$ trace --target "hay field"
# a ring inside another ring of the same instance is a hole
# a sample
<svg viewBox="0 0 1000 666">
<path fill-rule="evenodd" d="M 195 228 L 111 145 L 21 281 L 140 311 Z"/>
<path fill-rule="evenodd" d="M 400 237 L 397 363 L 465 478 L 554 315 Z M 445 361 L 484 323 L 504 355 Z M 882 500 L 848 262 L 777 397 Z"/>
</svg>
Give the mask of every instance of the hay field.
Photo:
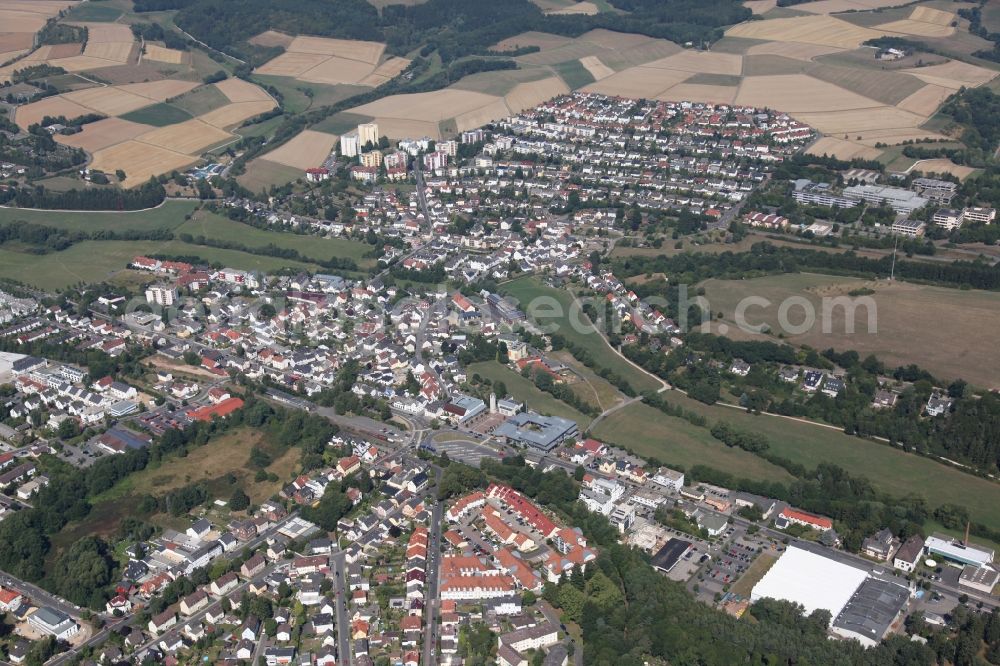
<svg viewBox="0 0 1000 666">
<path fill-rule="evenodd" d="M 228 78 L 213 85 L 227 97 L 233 103 L 264 101 L 274 101 L 266 91 L 260 87 L 254 84 L 239 78 Z"/>
<path fill-rule="evenodd" d="M 192 156 L 196 155 L 209 147 L 225 142 L 233 138 L 231 134 L 197 119 L 193 119 L 184 122 L 166 126 L 151 131 L 137 137 L 136 141 Z"/>
<path fill-rule="evenodd" d="M 719 104 L 734 104 L 738 88 L 731 86 L 710 85 L 682 82 L 658 94 L 655 99 L 667 101 L 686 101 Z"/>
<path fill-rule="evenodd" d="M 135 140 L 128 140 L 96 152 L 89 168 L 113 174 L 118 168 L 126 172 L 126 178 L 122 186 L 129 188 L 140 185 L 148 181 L 150 177 L 183 169 L 197 162 L 198 158 Z"/>
<path fill-rule="evenodd" d="M 300 36 L 294 38 L 287 48 L 287 52 L 300 53 L 308 53 L 339 57 L 366 62 L 374 66 L 378 63 L 385 49 L 385 45 L 378 42 Z"/>
<path fill-rule="evenodd" d="M 181 64 L 186 61 L 187 55 L 184 51 L 163 47 L 151 44 L 146 44 L 144 58 L 145 59 L 172 64 Z"/>
<path fill-rule="evenodd" d="M 847 334 L 843 308 L 834 308 L 830 323 L 831 333 L 822 333 L 819 323 L 811 330 L 799 335 L 785 335 L 791 344 L 807 344 L 816 348 L 853 349 L 863 356 L 873 352 L 890 367 L 916 363 L 944 381 L 960 377 L 974 384 L 987 388 L 1000 387 L 1000 354 L 982 354 L 983 349 L 1000 348 L 1000 326 L 996 326 L 1000 303 L 1000 293 L 975 290 L 968 291 L 900 282 L 874 281 L 816 274 L 800 273 L 741 280 L 708 280 L 703 284 L 712 310 L 722 312 L 723 320 L 731 324 L 736 304 L 747 295 L 763 296 L 775 304 L 790 296 L 802 296 L 813 304 L 817 313 L 822 313 L 821 298 L 846 295 L 849 290 L 870 286 L 876 292 L 871 296 L 877 307 L 877 334 L 868 334 L 865 308 L 858 308 L 856 319 L 857 333 Z M 773 306 L 750 317 L 750 324 L 768 322 L 775 333 L 782 329 L 777 322 L 777 307 Z"/>
<path fill-rule="evenodd" d="M 842 48 L 856 48 L 864 41 L 882 36 L 882 32 L 853 25 L 845 21 L 826 15 L 785 18 L 748 22 L 734 26 L 725 33 L 730 36 L 778 42 L 794 42 Z"/>
<path fill-rule="evenodd" d="M 54 96 L 24 105 L 15 109 L 14 119 L 17 125 L 23 129 L 27 129 L 30 125 L 38 123 L 46 116 L 54 117 L 63 116 L 70 119 L 89 114 L 94 111 L 87 107 L 60 96 Z"/>
<path fill-rule="evenodd" d="M 664 58 L 648 63 L 644 66 L 653 68 L 677 70 L 695 73 L 739 76 L 742 72 L 743 58 L 739 55 L 702 51 L 686 50 Z"/>
<path fill-rule="evenodd" d="M 55 140 L 65 145 L 80 148 L 90 153 L 94 153 L 108 147 L 134 138 L 149 131 L 149 126 L 113 117 L 84 125 L 80 133 L 66 136 L 56 135 Z"/>
<path fill-rule="evenodd" d="M 310 130 L 305 130 L 274 150 L 262 156 L 266 160 L 287 166 L 298 168 L 302 170 L 320 166 L 333 150 L 338 140 L 336 135 L 323 133 Z"/>
<path fill-rule="evenodd" d="M 805 75 L 752 76 L 744 79 L 736 99 L 736 104 L 760 107 L 768 107 L 790 112 L 828 112 L 855 109 L 865 109 L 879 107 L 880 103 L 821 80 Z"/>
<path fill-rule="evenodd" d="M 569 88 L 559 77 L 551 77 L 541 80 L 519 84 L 505 96 L 503 100 L 511 113 L 518 113 L 525 109 L 533 107 L 545 101 L 570 92 Z M 490 119 L 494 120 L 505 116 L 501 115 Z"/>
<path fill-rule="evenodd" d="M 597 5 L 592 2 L 585 0 L 560 9 L 544 12 L 548 15 L 597 15 L 600 11 Z"/>
<path fill-rule="evenodd" d="M 249 39 L 248 42 L 251 44 L 268 48 L 273 47 L 281 47 L 285 48 L 293 42 L 293 37 L 277 31 L 269 30 Z"/>
<path fill-rule="evenodd" d="M 150 98 L 144 97 L 113 87 L 97 87 L 65 93 L 61 96 L 68 100 L 87 107 L 98 113 L 108 116 L 114 116 L 123 115 L 154 103 Z"/>
<path fill-rule="evenodd" d="M 829 155 L 844 160 L 851 160 L 857 158 L 871 160 L 878 158 L 881 154 L 881 150 L 873 148 L 832 136 L 819 138 L 806 152 L 816 156 Z"/>
<path fill-rule="evenodd" d="M 587 56 L 579 59 L 580 64 L 592 75 L 595 81 L 598 81 L 614 74 L 614 70 L 606 65 L 596 56 Z"/>
<path fill-rule="evenodd" d="M 955 60 L 937 65 L 901 70 L 909 73 L 926 82 L 955 90 L 964 87 L 977 87 L 992 81 L 999 73 L 995 71 Z"/>
<path fill-rule="evenodd" d="M 227 105 L 198 116 L 196 119 L 218 128 L 225 128 L 240 124 L 249 119 L 271 110 L 277 105 L 272 101 L 260 101 L 256 102 L 247 102 Z"/>
</svg>

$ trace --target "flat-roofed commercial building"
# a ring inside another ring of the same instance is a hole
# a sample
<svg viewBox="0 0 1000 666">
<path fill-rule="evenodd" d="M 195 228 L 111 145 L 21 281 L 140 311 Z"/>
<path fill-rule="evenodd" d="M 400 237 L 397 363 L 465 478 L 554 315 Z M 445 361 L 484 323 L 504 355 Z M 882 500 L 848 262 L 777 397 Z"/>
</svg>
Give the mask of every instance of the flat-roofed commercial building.
<svg viewBox="0 0 1000 666">
<path fill-rule="evenodd" d="M 802 605 L 806 616 L 819 608 L 828 610 L 832 617 L 837 617 L 855 592 L 867 578 L 867 571 L 796 546 L 790 546 L 772 567 L 754 587 L 751 593 L 751 601 L 769 598 L 788 601 Z"/>
<path fill-rule="evenodd" d="M 832 633 L 842 637 L 857 640 L 867 647 L 873 647 L 882 640 L 905 607 L 910 595 L 909 588 L 896 582 L 870 577 L 860 585 L 834 620 L 831 626 Z"/>
<path fill-rule="evenodd" d="M 545 416 L 532 412 L 524 412 L 515 415 L 502 424 L 494 431 L 495 435 L 502 437 L 509 443 L 545 452 L 549 452 L 564 441 L 576 437 L 579 431 L 576 422 L 555 416 Z"/>
</svg>

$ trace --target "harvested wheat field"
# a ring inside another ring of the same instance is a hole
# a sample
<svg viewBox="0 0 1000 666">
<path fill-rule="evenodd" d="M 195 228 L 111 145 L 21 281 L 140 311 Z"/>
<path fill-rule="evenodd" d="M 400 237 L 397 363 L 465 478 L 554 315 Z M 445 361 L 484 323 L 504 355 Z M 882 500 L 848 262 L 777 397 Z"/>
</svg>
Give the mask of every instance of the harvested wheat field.
<svg viewBox="0 0 1000 666">
<path fill-rule="evenodd" d="M 333 56 L 327 58 L 321 62 L 296 76 L 297 79 L 308 82 L 332 85 L 341 84 L 356 84 L 373 72 L 372 65 L 366 62 Z"/>
<path fill-rule="evenodd" d="M 810 66 L 809 62 L 777 55 L 749 55 L 744 57 L 743 68 L 743 76 L 754 76 L 804 74 Z"/>
<path fill-rule="evenodd" d="M 350 109 L 350 113 L 374 117 L 383 117 L 404 118 L 429 122 L 438 122 L 480 108 L 496 101 L 498 97 L 481 93 L 450 88 L 430 92 L 407 94 L 389 96 L 361 106 Z"/>
<path fill-rule="evenodd" d="M 734 26 L 725 33 L 729 36 L 769 41 L 806 43 L 841 48 L 857 48 L 862 42 L 882 36 L 883 32 L 853 25 L 845 21 L 826 15 L 811 16 L 752 21 Z"/>
<path fill-rule="evenodd" d="M 692 73 L 676 70 L 660 69 L 640 66 L 624 70 L 602 80 L 583 87 L 584 91 L 610 95 L 639 98 L 646 97 L 655 97 L 669 88 L 689 78 Z"/>
<path fill-rule="evenodd" d="M 26 130 L 30 125 L 38 123 L 46 116 L 55 117 L 64 116 L 68 120 L 93 113 L 92 109 L 67 99 L 62 96 L 54 96 L 21 106 L 16 109 L 14 119 L 18 126 Z"/>
<path fill-rule="evenodd" d="M 263 159 L 304 170 L 322 165 L 333 150 L 338 140 L 338 136 L 310 130 L 305 130 L 274 150 L 262 156 Z"/>
<path fill-rule="evenodd" d="M 917 161 L 911 168 L 910 171 L 918 171 L 928 174 L 948 174 L 953 175 L 962 180 L 963 180 L 976 171 L 975 169 L 962 165 L 958 165 L 947 159 L 930 159 Z"/>
<path fill-rule="evenodd" d="M 498 51 L 514 50 L 525 47 L 536 46 L 543 51 L 558 48 L 572 42 L 570 38 L 560 36 L 536 31 L 529 31 L 501 41 L 494 45 L 491 50 Z"/>
<path fill-rule="evenodd" d="M 28 50 L 33 46 L 34 41 L 33 34 L 28 32 L 6 32 L 0 32 L 0 53 L 5 54 L 13 52 L 20 52 Z M 0 9 L 0 19 L 2 19 L 3 13 Z"/>
<path fill-rule="evenodd" d="M 72 25 L 78 25 L 82 27 L 86 27 L 88 32 L 88 45 L 102 43 L 130 42 L 134 41 L 134 36 L 128 25 L 119 23 L 75 23 Z"/>
<path fill-rule="evenodd" d="M 842 135 L 847 134 L 851 136 L 869 131 L 878 131 L 890 134 L 889 130 L 915 130 L 927 118 L 888 106 L 872 108 L 835 111 L 796 113 L 795 117 L 825 134 Z"/>
<path fill-rule="evenodd" d="M 113 173 L 120 168 L 127 176 L 122 186 L 129 188 L 144 184 L 150 177 L 182 169 L 197 162 L 198 158 L 134 140 L 128 140 L 95 153 L 89 168 L 107 173 Z"/>
<path fill-rule="evenodd" d="M 874 147 L 879 144 L 888 145 L 897 145 L 905 142 L 936 141 L 943 140 L 948 141 L 953 139 L 938 133 L 916 128 L 885 128 L 881 129 L 864 130 L 852 136 L 852 139 L 861 144 Z"/>
<path fill-rule="evenodd" d="M 374 66 L 378 63 L 386 46 L 378 42 L 300 36 L 294 38 L 287 47 L 287 51 L 293 53 L 307 53 L 338 57 L 366 62 Z"/>
<path fill-rule="evenodd" d="M 477 128 L 482 126 L 490 122 L 509 116 L 513 110 L 509 108 L 502 98 L 497 100 L 485 106 L 466 112 L 455 117 L 455 121 L 456 127 L 459 132 Z M 522 108 L 528 108 L 535 105 L 531 104 Z"/>
<path fill-rule="evenodd" d="M 925 67 L 914 68 L 903 70 L 926 82 L 957 90 L 962 87 L 978 87 L 991 81 L 997 76 L 998 72 L 955 60 L 946 63 Z"/>
<path fill-rule="evenodd" d="M 811 61 L 820 56 L 839 52 L 845 49 L 840 47 L 818 44 L 811 44 L 795 42 L 768 42 L 760 44 L 754 44 L 747 49 L 746 55 L 772 55 L 806 61 Z"/>
<path fill-rule="evenodd" d="M 254 84 L 239 78 L 229 78 L 214 84 L 232 103 L 263 101 L 274 101 L 266 91 L 260 87 Z"/>
<path fill-rule="evenodd" d="M 94 153 L 101 150 L 136 137 L 150 131 L 150 126 L 117 118 L 107 118 L 102 120 L 84 125 L 79 133 L 66 136 L 58 135 L 54 139 L 62 144 L 82 149 L 90 153 Z"/>
<path fill-rule="evenodd" d="M 646 64 L 645 67 L 676 70 L 695 73 L 737 76 L 741 74 L 744 59 L 739 55 L 702 51 L 686 50 Z"/>
<path fill-rule="evenodd" d="M 270 101 L 246 102 L 226 105 L 197 117 L 198 120 L 218 128 L 227 128 L 240 124 L 249 119 L 275 108 L 275 102 Z"/>
<path fill-rule="evenodd" d="M 267 62 L 256 69 L 255 73 L 263 75 L 297 77 L 327 60 L 330 57 L 320 54 L 298 53 L 286 52 Z"/>
<path fill-rule="evenodd" d="M 113 87 L 97 87 L 65 93 L 61 95 L 66 99 L 87 107 L 98 113 L 108 116 L 115 116 L 122 115 L 154 103 L 150 98 L 144 97 Z"/>
<path fill-rule="evenodd" d="M 735 103 L 742 105 L 773 108 L 788 112 L 813 112 L 873 108 L 881 106 L 879 102 L 849 91 L 837 86 L 806 75 L 781 75 L 771 76 L 748 77 L 743 80 Z"/>
<path fill-rule="evenodd" d="M 625 33 L 602 29 L 594 29 L 580 36 L 578 41 L 594 44 L 610 50 L 622 50 L 642 45 L 650 41 L 655 41 L 648 37 L 639 34 Z"/>
<path fill-rule="evenodd" d="M 742 3 L 744 7 L 749 8 L 754 15 L 761 15 L 775 8 L 777 4 L 777 0 L 747 0 Z"/>
<path fill-rule="evenodd" d="M 734 104 L 738 88 L 731 86 L 724 86 L 688 83 L 682 82 L 657 95 L 656 99 L 667 101 L 686 101 L 719 104 Z"/>
<path fill-rule="evenodd" d="M 950 26 L 945 26 L 907 19 L 882 24 L 875 27 L 886 32 L 897 33 L 914 36 L 932 37 L 939 38 L 952 36 L 956 29 Z"/>
<path fill-rule="evenodd" d="M 267 48 L 276 47 L 281 47 L 285 48 L 293 42 L 293 37 L 277 31 L 269 30 L 247 40 L 251 44 Z"/>
<path fill-rule="evenodd" d="M 409 59 L 398 57 L 391 57 L 380 65 L 370 74 L 361 80 L 358 84 L 368 86 L 377 87 L 385 83 L 399 75 L 409 66 L 411 61 Z"/>
<path fill-rule="evenodd" d="M 570 92 L 569 88 L 559 77 L 552 77 L 536 81 L 521 83 L 514 87 L 503 99 L 511 113 L 518 113 L 553 98 Z"/>
<path fill-rule="evenodd" d="M 587 56 L 578 60 L 581 64 L 593 77 L 596 82 L 614 74 L 614 70 L 606 65 L 596 56 Z"/>
<path fill-rule="evenodd" d="M 945 87 L 932 84 L 928 84 L 896 104 L 897 108 L 928 117 L 934 114 L 937 110 L 954 91 Z"/>
<path fill-rule="evenodd" d="M 595 3 L 588 1 L 582 1 L 560 9 L 544 12 L 548 15 L 596 15 L 600 11 Z"/>
<path fill-rule="evenodd" d="M 144 59 L 171 64 L 182 64 L 186 61 L 188 54 L 183 51 L 162 47 L 157 45 L 147 44 L 145 47 Z"/>
<path fill-rule="evenodd" d="M 190 155 L 196 155 L 208 148 L 222 143 L 232 139 L 234 135 L 195 119 L 155 129 L 137 137 L 136 141 Z"/>
<path fill-rule="evenodd" d="M 117 86 L 119 90 L 141 96 L 157 102 L 161 102 L 181 95 L 199 86 L 197 82 L 172 79 L 164 79 L 164 80 L 125 84 Z"/>
<path fill-rule="evenodd" d="M 82 55 L 54 60 L 48 63 L 53 66 L 57 66 L 71 73 L 98 69 L 123 64 L 98 58 Z"/>
<path fill-rule="evenodd" d="M 881 150 L 831 136 L 821 138 L 810 147 L 806 152 L 813 155 L 828 155 L 843 160 L 861 159 L 874 160 L 882 154 Z"/>
<path fill-rule="evenodd" d="M 376 118 L 379 127 L 379 131 L 381 135 L 394 139 L 398 139 L 418 137 L 427 137 L 439 141 L 442 137 L 439 121 L 427 121 L 402 118 L 380 116 Z"/>
</svg>

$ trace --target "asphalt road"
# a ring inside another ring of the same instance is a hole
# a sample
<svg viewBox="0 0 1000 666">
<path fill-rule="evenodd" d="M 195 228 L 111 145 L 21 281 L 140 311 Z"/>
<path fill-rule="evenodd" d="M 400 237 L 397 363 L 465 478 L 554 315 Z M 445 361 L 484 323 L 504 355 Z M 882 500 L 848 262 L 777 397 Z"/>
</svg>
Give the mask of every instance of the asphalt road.
<svg viewBox="0 0 1000 666">
<path fill-rule="evenodd" d="M 443 507 L 442 502 L 437 502 L 432 512 L 428 550 L 425 593 L 425 613 L 427 620 L 424 631 L 422 664 L 431 664 L 436 663 L 435 659 L 437 639 L 437 626 L 439 607 L 438 590 L 440 570 L 441 540 L 441 527 Z M 434 467 L 436 479 L 440 481 L 441 469 Z"/>
</svg>

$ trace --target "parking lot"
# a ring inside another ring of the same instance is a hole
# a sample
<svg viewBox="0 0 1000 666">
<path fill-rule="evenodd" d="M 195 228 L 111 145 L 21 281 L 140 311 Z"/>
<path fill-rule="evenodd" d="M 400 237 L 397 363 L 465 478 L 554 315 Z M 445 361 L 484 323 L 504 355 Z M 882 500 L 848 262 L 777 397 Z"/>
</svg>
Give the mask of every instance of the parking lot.
<svg viewBox="0 0 1000 666">
<path fill-rule="evenodd" d="M 476 442 L 461 440 L 442 442 L 435 442 L 431 444 L 438 455 L 446 453 L 451 460 L 457 461 L 471 466 L 478 467 L 483 457 L 499 459 L 503 456 L 492 448 Z"/>
</svg>

